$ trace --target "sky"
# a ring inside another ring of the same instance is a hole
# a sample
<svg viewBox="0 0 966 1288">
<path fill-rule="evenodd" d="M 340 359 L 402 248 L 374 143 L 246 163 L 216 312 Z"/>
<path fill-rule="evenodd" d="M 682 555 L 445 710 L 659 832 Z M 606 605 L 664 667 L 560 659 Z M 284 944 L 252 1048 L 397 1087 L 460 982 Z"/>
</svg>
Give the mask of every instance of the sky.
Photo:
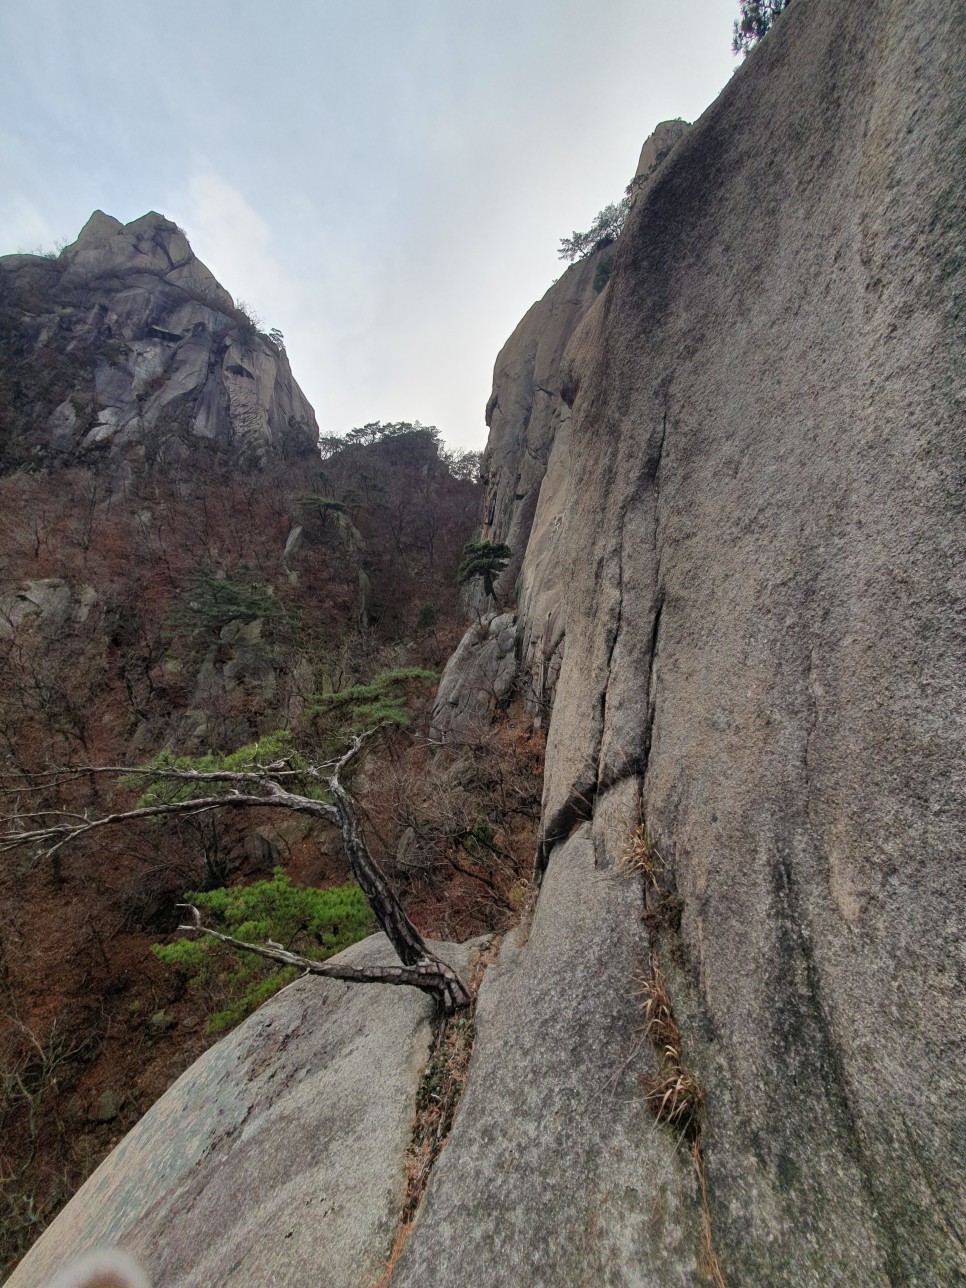
<svg viewBox="0 0 966 1288">
<path fill-rule="evenodd" d="M 338 433 L 373 420 L 435 423 L 449 445 L 480 449 L 495 357 L 518 321 L 566 266 L 556 256 L 560 238 L 589 227 L 599 209 L 622 196 L 644 140 L 661 119 L 696 120 L 737 67 L 730 45 L 737 0 L 475 0 L 233 0 L 167 0 L 161 5 L 121 5 L 112 0 L 6 0 L 0 9 L 0 254 L 50 248 L 72 241 L 96 207 L 127 222 L 154 208 L 184 227 L 194 250 L 231 294 L 283 334 L 295 377 L 313 404 L 323 433 Z"/>
</svg>

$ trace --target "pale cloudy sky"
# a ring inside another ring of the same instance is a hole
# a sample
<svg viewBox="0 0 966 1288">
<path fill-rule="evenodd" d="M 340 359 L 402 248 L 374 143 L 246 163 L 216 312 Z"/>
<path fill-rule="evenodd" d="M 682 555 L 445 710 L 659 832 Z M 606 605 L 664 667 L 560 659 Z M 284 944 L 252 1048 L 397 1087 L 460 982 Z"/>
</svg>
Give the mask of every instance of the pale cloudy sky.
<svg viewBox="0 0 966 1288">
<path fill-rule="evenodd" d="M 738 0 L 372 0 L 165 0 L 163 4 L 121 5 L 115 0 L 5 0 L 0 8 L 0 254 L 72 240 L 95 207 L 127 221 L 155 208 L 184 227 L 196 252 L 231 293 L 284 333 L 293 369 L 327 433 L 378 419 L 434 422 L 448 442 L 478 448 L 485 440 L 483 417 L 495 355 L 521 316 L 559 274 L 558 239 L 588 226 L 601 206 L 619 198 L 634 171 L 641 143 L 660 119 L 694 119 L 710 104 L 737 65 L 729 46 Z"/>
</svg>

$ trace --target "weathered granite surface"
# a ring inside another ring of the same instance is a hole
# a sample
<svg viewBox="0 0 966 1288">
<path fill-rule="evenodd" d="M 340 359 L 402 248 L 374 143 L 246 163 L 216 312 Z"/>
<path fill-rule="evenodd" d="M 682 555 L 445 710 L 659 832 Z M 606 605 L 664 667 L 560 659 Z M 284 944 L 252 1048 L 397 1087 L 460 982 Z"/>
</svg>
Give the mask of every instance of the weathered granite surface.
<svg viewBox="0 0 966 1288">
<path fill-rule="evenodd" d="M 620 242 L 609 287 L 572 342 L 570 500 L 565 519 L 566 647 L 549 736 L 544 810 L 547 840 L 566 832 L 610 782 L 643 775 L 643 811 L 684 903 L 676 996 L 707 1092 L 706 1164 L 716 1243 L 729 1284 L 948 1284 L 966 1277 L 966 1020 L 963 983 L 964 728 L 963 323 L 963 185 L 966 138 L 961 59 L 964 7 L 877 1 L 858 7 L 797 0 L 640 196 Z"/>
<path fill-rule="evenodd" d="M 517 930 L 504 940 L 498 961 L 489 968 L 480 992 L 470 1079 L 460 1112 L 392 1281 L 394 1288 L 424 1285 L 534 1286 L 692 1284 L 697 1282 L 699 1219 L 694 1176 L 686 1149 L 677 1149 L 675 1133 L 654 1124 L 640 1083 L 654 1068 L 653 1050 L 645 1035 L 640 979 L 643 970 L 640 885 L 614 871 L 615 853 L 627 836 L 619 825 L 597 842 L 586 824 L 552 856 L 529 937 Z"/>
<path fill-rule="evenodd" d="M 6 1288 L 39 1288 L 71 1257 L 95 1244 L 116 1243 L 139 1260 L 156 1285 L 205 1288 L 228 1283 L 245 1286 L 326 1284 L 328 1288 L 367 1288 L 380 1274 L 393 1241 L 405 1190 L 404 1159 L 410 1140 L 416 1093 L 429 1048 L 431 1004 L 425 995 L 409 988 L 351 984 L 314 977 L 295 982 L 199 1059 L 147 1113 L 95 1172 L 9 1278 Z M 346 950 L 341 959 L 357 964 L 391 963 L 396 959 L 384 936 L 377 935 Z M 439 945 L 438 952 L 457 969 L 465 970 L 471 946 Z"/>
<path fill-rule="evenodd" d="M 434 738 L 452 742 L 462 738 L 488 720 L 496 709 L 506 704 L 513 690 L 517 676 L 516 621 L 514 613 L 489 614 L 469 627 L 445 667 L 438 687 L 433 709 L 431 733 Z"/>
<path fill-rule="evenodd" d="M 319 436 L 314 412 L 294 380 L 283 347 L 256 329 L 192 251 L 180 228 L 154 211 L 126 225 L 97 210 L 74 242 L 53 259 L 27 255 L 0 256 L 0 301 L 21 369 L 40 363 L 44 379 L 26 383 L 24 388 L 59 389 L 61 400 L 52 407 L 39 395 L 16 433 L 23 441 L 3 450 L 68 460 L 95 450 L 132 451 L 150 464 L 174 458 L 191 439 L 209 439 L 249 460 L 260 461 L 271 451 L 298 454 L 311 450 Z"/>
</svg>

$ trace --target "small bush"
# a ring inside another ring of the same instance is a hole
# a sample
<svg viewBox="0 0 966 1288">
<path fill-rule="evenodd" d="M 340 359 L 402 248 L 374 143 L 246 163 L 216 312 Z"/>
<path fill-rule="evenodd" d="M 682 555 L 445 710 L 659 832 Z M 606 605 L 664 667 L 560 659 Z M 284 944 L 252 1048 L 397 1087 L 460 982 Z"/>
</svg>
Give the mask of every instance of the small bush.
<svg viewBox="0 0 966 1288">
<path fill-rule="evenodd" d="M 771 28 L 779 14 L 787 7 L 789 0 L 740 0 L 740 19 L 734 22 L 732 48 L 734 53 L 748 54 Z"/>
<path fill-rule="evenodd" d="M 367 684 L 353 686 L 336 693 L 317 695 L 312 699 L 311 714 L 336 726 L 335 732 L 347 733 L 360 732 L 382 725 L 405 726 L 409 720 L 405 710 L 406 686 L 412 682 L 435 683 L 437 677 L 434 672 L 420 668 L 403 668 L 379 674 Z"/>
<path fill-rule="evenodd" d="M 600 211 L 590 229 L 585 232 L 574 231 L 570 238 L 561 239 L 557 257 L 573 262 L 584 258 L 595 251 L 613 242 L 620 233 L 631 205 L 631 198 L 625 195 L 619 202 L 609 204 Z"/>
<path fill-rule="evenodd" d="M 420 631 L 426 631 L 430 630 L 435 626 L 437 618 L 435 607 L 430 603 L 423 603 L 419 608 L 417 615 L 416 628 Z"/>
<path fill-rule="evenodd" d="M 209 912 L 217 930 L 254 944 L 270 940 L 313 960 L 323 961 L 364 937 L 373 929 L 372 913 L 361 890 L 354 884 L 327 889 L 294 886 L 281 868 L 276 868 L 272 879 L 241 887 L 186 893 L 185 901 Z M 209 1031 L 216 1032 L 234 1026 L 298 974 L 296 968 L 279 968 L 252 953 L 233 952 L 211 937 L 199 937 L 151 947 L 157 959 L 187 975 L 189 988 L 205 989 L 224 1003 L 208 1020 Z"/>
</svg>

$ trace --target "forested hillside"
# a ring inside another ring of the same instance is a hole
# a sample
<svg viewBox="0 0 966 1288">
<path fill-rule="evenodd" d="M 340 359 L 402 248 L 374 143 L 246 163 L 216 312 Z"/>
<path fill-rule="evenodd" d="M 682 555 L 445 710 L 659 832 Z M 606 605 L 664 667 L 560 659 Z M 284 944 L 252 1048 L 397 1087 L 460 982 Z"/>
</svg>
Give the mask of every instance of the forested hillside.
<svg viewBox="0 0 966 1288">
<path fill-rule="evenodd" d="M 0 271 L 4 357 L 0 394 L 4 468 L 0 488 L 0 777 L 4 831 L 130 809 L 150 784 L 107 769 L 163 763 L 207 766 L 297 753 L 316 761 L 338 750 L 361 724 L 386 726 L 367 750 L 355 785 L 370 841 L 424 931 L 460 934 L 500 925 L 523 898 L 538 800 L 539 745 L 506 725 L 493 748 L 477 737 L 427 768 L 426 725 L 437 672 L 462 629 L 455 572 L 480 510 L 479 457 L 446 451 L 436 428 L 407 423 L 375 424 L 314 444 L 313 417 L 276 441 L 268 432 L 257 450 L 235 431 L 230 398 L 219 434 L 191 432 L 207 394 L 183 380 L 183 349 L 198 338 L 171 330 L 171 309 L 187 307 L 163 281 L 102 276 L 64 288 L 65 266 L 36 257 L 16 257 L 15 272 Z M 198 961 L 160 960 L 151 945 L 170 943 L 185 890 L 211 900 L 215 924 L 232 925 L 219 889 L 252 889 L 243 917 L 265 916 L 267 932 L 323 957 L 372 927 L 366 904 L 318 904 L 312 888 L 344 887 L 349 877 L 336 830 L 266 812 L 210 811 L 176 821 L 138 821 L 55 848 L 7 844 L 0 870 L 0 1046 L 4 1264 L 19 1256 L 102 1156 L 200 1051 L 291 976 L 219 953 Z M 134 394 L 100 439 L 106 393 L 122 372 Z M 281 361 L 281 342 L 256 333 L 244 343 Z M 69 414 L 84 424 L 68 437 L 52 432 Z M 223 346 L 231 348 L 238 318 L 226 312 Z M 124 314 L 126 331 L 103 333 L 115 314 Z M 140 293 L 139 315 L 131 321 L 130 291 Z M 168 329 L 152 321 L 161 298 Z M 153 375 L 139 392 L 148 354 Z"/>
</svg>

